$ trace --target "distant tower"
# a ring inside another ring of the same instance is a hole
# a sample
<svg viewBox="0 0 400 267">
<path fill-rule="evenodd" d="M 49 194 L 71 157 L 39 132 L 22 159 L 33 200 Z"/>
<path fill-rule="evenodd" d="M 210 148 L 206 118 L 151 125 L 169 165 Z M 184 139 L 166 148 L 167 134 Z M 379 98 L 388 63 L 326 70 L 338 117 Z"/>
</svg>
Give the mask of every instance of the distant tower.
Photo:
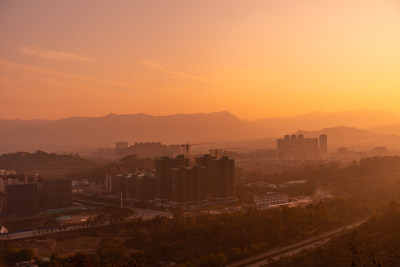
<svg viewBox="0 0 400 267">
<path fill-rule="evenodd" d="M 124 149 L 128 148 L 128 144 L 129 146 L 128 142 L 120 141 L 118 142 L 116 142 L 115 145 L 116 149 Z"/>
<path fill-rule="evenodd" d="M 319 136 L 319 140 L 320 152 L 323 154 L 327 154 L 327 135 L 324 134 Z"/>
</svg>

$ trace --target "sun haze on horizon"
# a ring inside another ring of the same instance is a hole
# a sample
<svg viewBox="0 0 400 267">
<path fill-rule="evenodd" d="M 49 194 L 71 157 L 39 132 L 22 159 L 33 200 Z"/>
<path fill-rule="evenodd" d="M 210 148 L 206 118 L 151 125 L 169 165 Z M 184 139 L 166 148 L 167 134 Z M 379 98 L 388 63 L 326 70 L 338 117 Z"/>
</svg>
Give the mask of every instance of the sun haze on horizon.
<svg viewBox="0 0 400 267">
<path fill-rule="evenodd" d="M 297 115 L 315 110 L 326 112 L 363 109 L 385 110 L 400 112 L 397 101 L 400 96 L 399 86 L 400 46 L 400 5 L 398 1 L 390 0 L 375 1 L 355 0 L 320 1 L 316 0 L 252 1 L 227 0 L 215 1 L 121 1 L 112 4 L 108 1 L 13 1 L 8 0 L 0 2 L 0 32 L 2 39 L 0 46 L 0 118 L 5 119 L 54 119 L 73 116 L 101 116 L 111 112 L 121 114 L 143 113 L 157 115 L 184 113 L 203 113 L 228 110 L 240 118 L 249 119 Z"/>
</svg>

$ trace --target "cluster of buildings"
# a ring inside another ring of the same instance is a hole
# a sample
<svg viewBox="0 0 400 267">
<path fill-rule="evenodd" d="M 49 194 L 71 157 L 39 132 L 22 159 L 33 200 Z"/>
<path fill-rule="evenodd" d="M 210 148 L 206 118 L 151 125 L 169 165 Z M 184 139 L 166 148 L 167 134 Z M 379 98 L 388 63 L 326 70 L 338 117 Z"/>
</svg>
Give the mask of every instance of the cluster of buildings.
<svg viewBox="0 0 400 267">
<path fill-rule="evenodd" d="M 72 206 L 72 187 L 71 180 L 57 179 L 45 179 L 37 176 L 17 175 L 18 174 L 8 175 L 4 174 L 0 176 L 0 209 L 2 214 L 10 214 L 35 213 L 43 210 L 63 208 Z"/>
<path fill-rule="evenodd" d="M 141 158 L 152 158 L 162 156 L 168 156 L 173 157 L 181 153 L 181 145 L 165 145 L 159 142 L 155 142 L 135 143 L 129 146 L 128 142 L 116 142 L 115 153 L 117 157 L 121 157 L 134 154 Z"/>
<path fill-rule="evenodd" d="M 114 194 L 137 200 L 154 200 L 163 203 L 168 203 L 176 205 L 206 202 L 210 200 L 219 200 L 233 198 L 235 197 L 234 160 L 227 157 L 222 157 L 218 159 L 210 155 L 206 155 L 196 158 L 194 167 L 189 165 L 189 159 L 184 157 L 184 155 L 179 155 L 175 158 L 167 157 L 160 157 L 155 160 L 155 172 L 148 174 L 138 174 L 122 173 L 119 171 L 111 171 L 106 172 L 105 181 L 106 190 Z"/>
<path fill-rule="evenodd" d="M 177 144 L 175 145 L 165 145 L 159 142 L 154 142 L 134 143 L 133 145 L 129 145 L 129 143 L 124 141 L 120 141 L 115 143 L 115 147 L 102 149 L 97 150 L 94 154 L 95 157 L 113 159 L 119 158 L 130 155 L 134 154 L 141 158 L 153 158 L 157 157 L 164 156 L 174 157 L 181 154 L 181 146 Z"/>
<path fill-rule="evenodd" d="M 320 135 L 319 138 L 306 138 L 301 134 L 297 135 L 286 135 L 282 138 L 277 140 L 277 151 L 276 151 L 278 159 L 287 159 L 310 160 L 319 159 L 323 155 L 327 154 L 327 135 Z"/>
<path fill-rule="evenodd" d="M 125 198 L 128 198 L 140 201 L 144 201 L 151 200 L 155 198 L 155 192 L 156 180 L 154 174 L 147 173 L 147 174 L 140 173 L 131 174 L 133 173 L 112 169 L 114 170 L 108 170 L 105 175 L 105 181 L 106 191 L 110 192 L 114 195 L 120 195 Z"/>
<path fill-rule="evenodd" d="M 305 138 L 303 134 L 295 135 L 286 135 L 282 138 L 276 140 L 276 149 L 260 149 L 250 152 L 249 153 L 249 158 L 254 160 L 271 160 L 269 161 L 278 160 L 317 160 L 323 158 L 327 156 L 328 148 L 328 141 L 327 135 L 324 134 L 319 136 L 319 138 Z"/>
</svg>

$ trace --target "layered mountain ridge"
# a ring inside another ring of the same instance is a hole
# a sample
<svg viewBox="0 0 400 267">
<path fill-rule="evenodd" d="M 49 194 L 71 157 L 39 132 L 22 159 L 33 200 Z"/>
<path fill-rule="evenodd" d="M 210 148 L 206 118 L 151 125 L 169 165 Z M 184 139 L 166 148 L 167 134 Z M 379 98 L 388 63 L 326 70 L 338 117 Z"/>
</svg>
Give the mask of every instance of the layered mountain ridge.
<svg viewBox="0 0 400 267">
<path fill-rule="evenodd" d="M 328 134 L 331 144 L 356 145 L 391 145 L 399 143 L 400 129 L 400 114 L 383 111 L 359 110 L 330 113 L 320 112 L 314 112 L 292 117 L 270 118 L 249 121 L 240 119 L 227 111 L 209 113 L 187 114 L 178 114 L 162 116 L 154 116 L 141 113 L 117 115 L 112 113 L 102 117 L 74 117 L 55 120 L 0 120 L 0 153 L 56 148 L 67 151 L 74 151 L 80 148 L 110 147 L 117 141 L 124 140 L 130 143 L 139 142 L 160 142 L 168 144 L 188 142 L 194 143 L 205 142 L 231 142 L 260 139 L 270 137 L 278 138 L 285 134 L 292 134 L 301 129 L 306 136 L 316 136 L 321 133 Z"/>
</svg>

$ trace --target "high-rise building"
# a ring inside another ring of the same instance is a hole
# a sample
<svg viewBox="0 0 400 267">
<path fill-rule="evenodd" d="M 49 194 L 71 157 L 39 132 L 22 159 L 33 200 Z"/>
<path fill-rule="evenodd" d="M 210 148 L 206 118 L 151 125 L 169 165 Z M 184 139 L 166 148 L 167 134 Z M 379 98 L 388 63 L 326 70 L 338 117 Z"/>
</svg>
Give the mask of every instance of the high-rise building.
<svg viewBox="0 0 400 267">
<path fill-rule="evenodd" d="M 193 187 L 194 185 L 194 192 L 195 196 L 193 198 L 196 202 L 200 202 L 204 201 L 208 199 L 208 191 L 207 184 L 208 186 L 207 179 L 207 170 L 205 167 L 199 166 L 192 166 L 190 172 L 194 177 L 193 181 L 194 181 Z"/>
<path fill-rule="evenodd" d="M 156 185 L 157 195 L 156 193 L 157 198 L 164 200 L 171 200 L 171 190 L 172 186 L 171 181 L 171 170 L 178 167 L 188 167 L 189 163 L 188 159 L 183 156 L 185 155 L 178 155 L 175 159 L 167 157 L 158 158 L 155 162 L 156 174 Z"/>
<path fill-rule="evenodd" d="M 177 203 L 185 203 L 187 198 L 186 197 L 187 192 L 186 183 L 187 176 L 186 173 L 186 167 L 184 166 L 180 166 L 175 168 L 171 169 L 171 201 Z"/>
<path fill-rule="evenodd" d="M 311 160 L 319 159 L 321 155 L 327 153 L 327 136 L 322 134 L 319 138 L 306 138 L 301 134 L 297 136 L 295 135 L 285 135 L 284 138 L 277 140 L 277 154 L 278 158 L 283 159 Z"/>
<path fill-rule="evenodd" d="M 39 205 L 41 209 L 52 209 L 70 207 L 72 206 L 72 184 L 71 180 L 55 179 L 57 180 L 46 180 L 39 183 Z"/>
<path fill-rule="evenodd" d="M 196 158 L 196 163 L 206 169 L 205 173 L 207 178 L 206 179 L 206 183 L 208 190 L 208 194 L 210 198 L 214 198 L 218 199 L 222 198 L 233 197 L 235 196 L 235 190 L 234 167 L 234 160 L 227 157 L 223 157 L 219 159 L 214 158 L 209 155 L 205 155 L 202 157 Z"/>
<path fill-rule="evenodd" d="M 200 202 L 204 201 L 208 199 L 206 168 L 199 166 L 185 167 L 181 166 L 171 170 L 171 201 L 178 203 L 193 203 Z"/>
<path fill-rule="evenodd" d="M 115 154 L 118 158 L 119 157 L 125 156 L 130 154 L 130 151 L 128 142 L 120 141 L 115 143 Z"/>
<path fill-rule="evenodd" d="M 182 155 L 180 155 L 175 158 L 164 157 L 156 159 L 155 164 L 156 169 L 154 176 L 149 174 L 144 175 L 130 174 L 112 174 L 106 175 L 105 183 L 108 190 L 112 189 L 112 194 L 117 195 L 121 194 L 125 197 L 140 200 L 147 200 L 156 199 L 160 201 L 170 202 L 174 202 L 179 205 L 187 203 L 197 203 L 213 199 L 221 199 L 235 197 L 234 160 L 227 157 L 223 157 L 219 159 L 206 155 L 202 157 L 196 158 L 197 165 L 189 167 L 189 160 Z"/>
<path fill-rule="evenodd" d="M 327 139 L 327 135 L 323 134 L 324 135 L 320 135 L 319 138 L 320 152 L 323 154 L 327 154 L 327 146 L 328 148 Z"/>
<path fill-rule="evenodd" d="M 195 159 L 196 165 L 200 166 L 204 168 L 205 168 L 205 176 L 206 176 L 205 180 L 206 192 L 202 192 L 207 195 L 207 198 L 213 198 L 213 192 L 214 194 L 213 185 L 213 176 L 214 178 L 213 169 L 213 165 L 214 167 L 213 161 L 216 157 L 212 157 L 210 154 L 206 154 L 201 157 L 198 157 Z"/>
<path fill-rule="evenodd" d="M 156 197 L 163 200 L 170 200 L 171 198 L 171 170 L 174 166 L 173 165 L 173 159 L 172 159 L 168 157 L 164 157 L 155 160 L 156 176 Z"/>
<path fill-rule="evenodd" d="M 142 201 L 153 200 L 156 196 L 156 179 L 154 176 L 150 175 L 138 175 L 136 178 L 136 188 L 135 199 Z"/>
<path fill-rule="evenodd" d="M 221 198 L 227 198 L 235 196 L 235 190 L 234 167 L 234 160 L 227 157 L 223 157 L 220 159 L 214 159 L 212 163 L 212 181 L 213 197 L 218 199 Z"/>
<path fill-rule="evenodd" d="M 72 206 L 72 181 L 67 179 L 45 179 L 34 176 L 26 176 L 22 175 L 17 179 L 8 178 L 3 180 L 3 184 L 5 185 L 5 191 L 0 193 L 0 204 L 1 212 L 5 214 L 30 213 L 34 213 L 40 210 L 64 208 Z"/>
<path fill-rule="evenodd" d="M 192 203 L 197 202 L 197 184 L 196 182 L 197 178 L 197 174 L 194 167 L 186 167 L 185 172 L 186 172 L 185 186 L 185 201 L 189 203 Z"/>
<path fill-rule="evenodd" d="M 39 211 L 38 185 L 37 183 L 28 183 L 26 184 L 8 184 L 6 187 L 5 207 L 3 211 L 7 214 L 26 213 L 34 213 Z"/>
</svg>

